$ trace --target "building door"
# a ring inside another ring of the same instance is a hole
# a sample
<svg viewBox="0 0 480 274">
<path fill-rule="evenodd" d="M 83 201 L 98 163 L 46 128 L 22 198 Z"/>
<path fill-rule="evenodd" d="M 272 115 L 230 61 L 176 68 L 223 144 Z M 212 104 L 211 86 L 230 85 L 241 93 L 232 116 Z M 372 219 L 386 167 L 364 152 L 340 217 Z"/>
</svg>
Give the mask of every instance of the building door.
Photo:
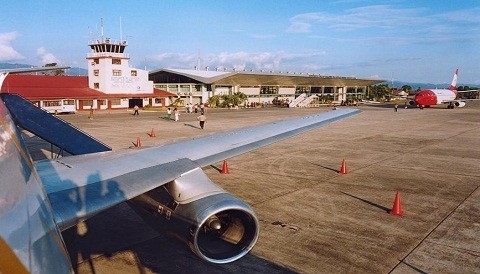
<svg viewBox="0 0 480 274">
<path fill-rule="evenodd" d="M 133 99 L 129 99 L 129 108 L 134 108 L 135 104 L 136 105 L 141 108 L 143 107 L 143 99 L 139 98 L 131 98 Z"/>
</svg>

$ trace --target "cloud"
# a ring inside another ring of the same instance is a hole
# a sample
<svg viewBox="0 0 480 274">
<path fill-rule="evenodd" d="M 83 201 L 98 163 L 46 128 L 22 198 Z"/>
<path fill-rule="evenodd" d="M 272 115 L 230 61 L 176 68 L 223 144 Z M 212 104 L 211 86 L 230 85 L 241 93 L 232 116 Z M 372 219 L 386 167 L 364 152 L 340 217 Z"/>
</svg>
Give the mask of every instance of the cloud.
<svg viewBox="0 0 480 274">
<path fill-rule="evenodd" d="M 17 32 L 13 31 L 15 32 L 4 33 L 0 33 L 0 61 L 10 61 L 21 60 L 25 59 L 25 57 L 16 51 L 11 44 L 13 40 L 15 40 L 18 36 Z"/>
<path fill-rule="evenodd" d="M 432 13 L 425 8 L 404 8 L 391 5 L 370 5 L 343 10 L 339 13 L 317 12 L 304 13 L 296 15 L 290 18 L 290 24 L 285 31 L 291 33 L 309 33 L 310 37 L 314 36 L 329 39 L 348 39 L 359 42 L 365 42 L 385 39 L 405 43 L 427 44 L 451 41 L 459 41 L 474 42 L 480 38 L 480 19 L 478 15 L 480 8 L 472 8 L 442 13 Z"/>
<path fill-rule="evenodd" d="M 422 9 L 394 8 L 388 5 L 372 5 L 344 10 L 341 14 L 335 14 L 323 12 L 317 12 L 300 14 L 295 16 L 290 19 L 291 25 L 287 28 L 287 32 L 301 32 L 312 31 L 311 26 L 325 27 L 330 30 L 343 31 L 352 31 L 360 29 L 375 28 L 379 28 L 383 29 L 394 28 L 400 26 L 409 26 L 423 22 L 425 20 L 419 15 Z"/>
<path fill-rule="evenodd" d="M 51 53 L 47 52 L 45 48 L 43 47 L 41 47 L 37 49 L 37 57 L 38 55 L 41 60 L 42 65 L 43 64 L 58 63 L 59 63 L 58 59 Z"/>
<path fill-rule="evenodd" d="M 305 72 L 312 72 L 312 70 L 319 68 L 318 64 L 321 57 L 327 54 L 322 51 L 315 51 L 300 53 L 290 53 L 282 51 L 274 52 L 266 52 L 254 53 L 239 51 L 237 52 L 222 52 L 214 54 L 200 55 L 196 54 L 170 53 L 165 53 L 154 56 L 153 59 L 160 67 L 181 68 L 189 68 L 193 69 L 196 66 L 203 68 L 207 66 L 211 69 L 217 68 L 220 70 L 231 70 L 234 68 L 237 70 L 253 70 L 258 71 L 263 70 L 268 71 L 272 70 L 276 71 Z"/>
</svg>

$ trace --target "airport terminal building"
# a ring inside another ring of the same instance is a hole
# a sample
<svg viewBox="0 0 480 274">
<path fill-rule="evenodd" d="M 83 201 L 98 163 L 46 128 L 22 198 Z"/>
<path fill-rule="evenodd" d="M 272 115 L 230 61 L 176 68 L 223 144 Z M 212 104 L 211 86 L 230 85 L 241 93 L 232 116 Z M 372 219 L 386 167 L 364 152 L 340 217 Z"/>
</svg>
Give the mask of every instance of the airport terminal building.
<svg viewBox="0 0 480 274">
<path fill-rule="evenodd" d="M 368 86 L 383 82 L 383 80 L 361 79 L 350 77 L 343 77 L 284 73 L 244 71 L 210 71 L 207 66 L 206 70 L 162 69 L 149 72 L 149 80 L 153 81 L 155 88 L 177 94 L 178 98 L 187 103 L 204 103 L 213 95 L 229 95 L 239 92 L 246 94 L 249 103 L 253 102 L 258 103 L 271 102 L 276 99 L 292 102 L 299 96 L 304 96 L 303 106 L 326 103 L 336 103 L 364 99 Z"/>
</svg>

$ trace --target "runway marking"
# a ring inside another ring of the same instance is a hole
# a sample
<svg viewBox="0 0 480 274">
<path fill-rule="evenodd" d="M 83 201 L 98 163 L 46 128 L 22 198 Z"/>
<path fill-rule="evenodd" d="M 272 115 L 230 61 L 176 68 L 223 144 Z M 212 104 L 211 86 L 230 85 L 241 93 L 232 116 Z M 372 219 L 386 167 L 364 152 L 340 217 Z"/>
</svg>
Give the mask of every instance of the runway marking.
<svg viewBox="0 0 480 274">
<path fill-rule="evenodd" d="M 442 224 L 463 204 L 465 203 L 467 199 L 471 197 L 480 187 L 480 185 L 478 185 L 471 193 L 452 210 L 423 238 L 420 241 L 411 251 L 400 260 L 399 261 L 389 272 L 390 273 L 396 269 L 400 264 L 404 263 L 408 265 L 405 261 L 409 255 L 411 255 L 422 243 L 426 242 L 426 239 Z M 435 243 L 436 245 L 435 241 L 430 243 Z M 454 247 L 453 247 L 455 249 L 459 249 Z"/>
</svg>

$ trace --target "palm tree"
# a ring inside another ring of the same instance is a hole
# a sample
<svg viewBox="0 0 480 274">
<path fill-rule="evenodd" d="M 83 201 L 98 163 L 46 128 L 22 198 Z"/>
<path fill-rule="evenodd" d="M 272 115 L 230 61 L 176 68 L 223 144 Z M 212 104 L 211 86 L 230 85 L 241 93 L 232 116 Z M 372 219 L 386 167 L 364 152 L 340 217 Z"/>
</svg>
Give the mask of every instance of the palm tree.
<svg viewBox="0 0 480 274">
<path fill-rule="evenodd" d="M 211 106 L 215 107 L 219 105 L 220 101 L 220 96 L 216 95 L 213 96 L 208 99 L 208 104 Z"/>
</svg>

